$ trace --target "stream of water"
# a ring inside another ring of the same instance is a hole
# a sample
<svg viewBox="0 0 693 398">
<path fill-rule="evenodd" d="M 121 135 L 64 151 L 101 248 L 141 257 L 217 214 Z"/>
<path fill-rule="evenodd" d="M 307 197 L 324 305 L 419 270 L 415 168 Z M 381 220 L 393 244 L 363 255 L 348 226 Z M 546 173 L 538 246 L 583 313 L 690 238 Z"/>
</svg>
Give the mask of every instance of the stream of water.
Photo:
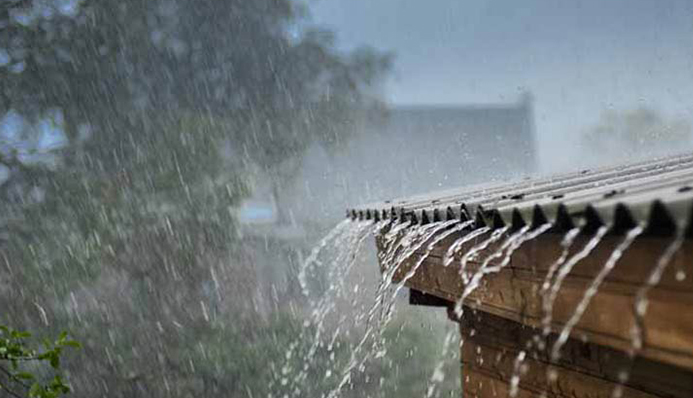
<svg viewBox="0 0 693 398">
<path fill-rule="evenodd" d="M 623 254 L 644 230 L 644 226 L 636 226 L 629 231 L 621 242 L 609 256 L 602 269 L 594 278 L 585 292 L 581 300 L 575 309 L 571 317 L 560 332 L 559 336 L 552 349 L 551 355 L 554 362 L 559 359 L 561 349 L 568 339 L 575 325 L 579 322 L 590 303 L 592 298 L 597 294 L 599 288 L 605 279 L 614 268 L 616 264 Z"/>
<path fill-rule="evenodd" d="M 648 310 L 648 301 L 647 296 L 651 289 L 655 287 L 660 283 L 662 276 L 672 261 L 673 257 L 680 250 L 685 238 L 685 229 L 679 228 L 674 239 L 666 248 L 658 260 L 656 265 L 651 272 L 646 281 L 638 290 L 635 297 L 633 310 L 635 322 L 631 331 L 632 339 L 631 356 L 635 356 L 642 348 L 643 344 L 643 333 L 644 335 L 643 320 Z"/>
<path fill-rule="evenodd" d="M 559 262 L 556 276 L 554 281 L 551 285 L 546 303 L 544 307 L 543 330 L 544 335 L 547 336 L 551 331 L 553 306 L 558 294 L 564 280 L 572 270 L 575 265 L 590 254 L 604 237 L 609 229 L 609 226 L 601 226 L 580 251 L 561 264 Z M 568 248 L 572 242 L 571 241 Z"/>
<path fill-rule="evenodd" d="M 314 364 L 315 353 L 323 339 L 326 317 L 334 311 L 335 303 L 342 293 L 344 280 L 344 276 L 355 263 L 360 247 L 367 237 L 379 226 L 364 222 L 354 222 L 347 220 L 340 223 L 326 235 L 314 249 L 302 264 L 298 274 L 299 280 L 303 294 L 308 298 L 309 316 L 296 339 L 289 344 L 281 363 L 276 372 L 271 387 L 277 386 L 280 390 L 289 391 L 290 396 L 299 396 L 303 393 L 301 388 Z M 326 291 L 321 294 L 312 291 L 309 287 L 309 280 L 316 268 L 326 266 L 328 285 Z M 311 344 L 306 353 L 302 355 L 300 369 L 294 369 L 296 356 L 301 342 L 306 340 L 309 333 Z"/>
<path fill-rule="evenodd" d="M 386 353 L 382 335 L 391 320 L 398 294 L 408 280 L 412 277 L 423 262 L 420 258 L 414 265 L 394 287 L 390 286 L 394 277 L 402 266 L 410 258 L 438 233 L 444 231 L 441 235 L 432 240 L 422 256 L 428 257 L 436 244 L 446 237 L 467 227 L 468 225 L 455 220 L 422 225 L 413 225 L 398 241 L 396 236 L 389 236 L 385 239 L 390 239 L 386 244 L 391 254 L 385 257 L 382 265 L 385 270 L 385 284 L 377 291 L 375 299 L 369 313 L 369 317 L 363 337 L 352 351 L 348 364 L 342 372 L 342 377 L 338 386 L 329 393 L 327 397 L 338 397 L 342 389 L 351 381 L 352 373 L 356 370 L 363 372 L 369 360 L 383 357 Z M 375 315 L 380 309 L 380 316 L 374 321 Z"/>
<path fill-rule="evenodd" d="M 481 262 L 481 266 L 468 281 L 461 296 L 456 302 L 453 310 L 457 319 L 462 319 L 464 304 L 467 299 L 480 285 L 483 277 L 488 274 L 500 272 L 504 268 L 509 265 L 513 254 L 522 244 L 537 238 L 542 234 L 550 229 L 553 224 L 547 223 L 540 226 L 534 230 L 530 230 L 530 226 L 524 227 L 507 237 L 503 244 Z M 450 345 L 449 343 L 454 336 L 455 330 L 450 330 L 445 338 L 440 360 L 433 372 L 429 381 L 429 386 L 427 390 L 426 398 L 431 398 L 438 393 L 437 387 L 444 377 L 441 373 L 442 365 Z M 474 259 L 484 250 L 508 232 L 509 226 L 495 231 L 485 240 L 472 247 L 470 250 L 475 252 Z M 490 266 L 492 261 L 502 257 L 503 258 L 496 266 Z M 461 350 L 464 340 L 460 338 L 459 349 Z M 463 263 L 460 267 L 465 267 L 467 263 Z M 468 256 L 467 261 L 471 260 Z"/>
<path fill-rule="evenodd" d="M 463 319 L 465 302 L 478 290 L 487 275 L 500 272 L 510 264 L 514 252 L 527 242 L 534 240 L 553 226 L 548 223 L 531 230 L 528 225 L 509 235 L 509 227 L 492 230 L 487 227 L 471 229 L 474 222 L 453 220 L 422 225 L 386 220 L 378 222 L 346 220 L 340 223 L 318 243 L 300 267 L 298 275 L 301 290 L 308 300 L 309 314 L 299 337 L 287 347 L 284 357 L 278 361 L 273 386 L 283 393 L 279 396 L 296 398 L 305 396 L 305 386 L 311 374 L 318 371 L 326 372 L 326 376 L 338 375 L 336 386 L 320 396 L 327 398 L 337 398 L 352 381 L 354 372 L 364 372 L 370 361 L 387 356 L 386 341 L 383 334 L 393 318 L 399 294 L 437 248 L 451 236 L 462 234 L 446 248 L 441 260 L 444 266 L 450 266 L 466 244 L 486 235 L 483 239 L 471 245 L 459 258 L 459 274 L 464 284 L 460 297 L 455 302 L 451 312 L 459 319 Z M 571 250 L 581 231 L 578 227 L 569 230 L 561 240 L 562 253 L 548 268 L 540 288 L 544 315 L 541 321 L 543 335 L 547 336 L 553 328 L 552 312 L 554 304 L 565 280 L 579 262 L 591 254 L 611 227 L 607 225 L 599 228 L 580 250 L 571 255 Z M 364 241 L 375 236 L 379 237 L 378 258 L 382 272 L 371 304 L 351 319 L 336 314 L 338 300 L 349 300 L 345 280 L 357 261 Z M 568 321 L 563 325 L 549 353 L 553 361 L 559 360 L 561 351 L 601 286 L 624 253 L 644 230 L 641 225 L 630 230 L 609 256 L 602 268 L 592 280 Z M 684 238 L 683 230 L 679 230 L 676 236 L 665 249 L 643 285 L 637 291 L 633 308 L 635 321 L 631 332 L 632 346 L 629 354 L 633 357 L 643 348 L 643 319 L 648 307 L 647 295 L 660 281 L 663 274 L 682 245 Z M 333 363 L 330 369 L 317 369 L 317 351 L 326 345 L 330 351 L 343 333 L 354 328 L 362 328 L 362 334 L 350 348 L 349 359 L 343 364 Z M 455 340 L 457 328 L 450 328 L 443 340 L 439 359 L 432 371 L 425 393 L 426 398 L 439 397 L 439 387 L 445 378 L 443 367 Z M 526 369 L 525 360 L 532 348 L 545 349 L 537 334 L 516 356 L 509 384 L 509 397 L 518 395 L 521 376 Z M 312 281 L 320 269 L 328 281 L 321 291 Z M 299 343 L 307 338 L 312 341 L 307 350 L 299 354 Z M 339 319 L 328 327 L 327 318 L 335 315 Z M 622 390 L 620 385 L 614 390 L 613 397 L 620 397 Z M 622 384 L 628 380 L 630 368 L 621 377 Z M 303 355 L 297 366 L 295 355 Z M 479 266 L 470 272 L 471 262 Z M 465 341 L 460 338 L 459 349 Z M 492 248 L 493 252 L 484 256 Z"/>
<path fill-rule="evenodd" d="M 644 325 L 644 318 L 648 309 L 648 293 L 659 284 L 664 273 L 671 263 L 676 253 L 680 250 L 685 238 L 685 228 L 679 227 L 676 232 L 675 237 L 662 253 L 658 259 L 656 264 L 643 285 L 639 288 L 635 296 L 633 311 L 634 321 L 630 332 L 631 336 L 631 346 L 628 353 L 630 360 L 628 366 L 619 373 L 619 383 L 612 392 L 612 398 L 620 398 L 623 394 L 623 386 L 629 381 L 635 358 L 643 347 L 645 330 Z"/>
<path fill-rule="evenodd" d="M 443 261 L 443 266 L 448 266 L 454 261 L 455 255 L 459 253 L 464 245 L 465 244 L 482 235 L 490 231 L 490 227 L 481 227 L 474 230 L 466 234 L 459 238 L 449 247 L 444 256 Z"/>
</svg>

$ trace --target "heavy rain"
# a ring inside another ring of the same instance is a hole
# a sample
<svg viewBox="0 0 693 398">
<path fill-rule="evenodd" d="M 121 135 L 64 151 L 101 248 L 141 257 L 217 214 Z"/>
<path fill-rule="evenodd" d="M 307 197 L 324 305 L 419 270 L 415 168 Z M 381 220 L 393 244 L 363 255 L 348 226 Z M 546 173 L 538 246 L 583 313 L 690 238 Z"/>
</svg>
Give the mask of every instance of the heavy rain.
<svg viewBox="0 0 693 398">
<path fill-rule="evenodd" d="M 0 397 L 176 397 L 311 398 L 401 397 L 690 398 L 693 394 L 693 44 L 693 2 L 686 0 L 483 1 L 341 0 L 0 0 Z"/>
</svg>

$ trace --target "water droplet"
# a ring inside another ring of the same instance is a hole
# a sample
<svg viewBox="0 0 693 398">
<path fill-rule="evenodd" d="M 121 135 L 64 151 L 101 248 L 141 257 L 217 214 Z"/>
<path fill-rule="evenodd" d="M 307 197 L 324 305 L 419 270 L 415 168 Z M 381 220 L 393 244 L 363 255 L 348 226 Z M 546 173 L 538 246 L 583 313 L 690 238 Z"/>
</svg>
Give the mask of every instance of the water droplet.
<svg viewBox="0 0 693 398">
<path fill-rule="evenodd" d="M 675 277 L 676 277 L 676 280 L 680 282 L 685 280 L 686 278 L 686 273 L 682 270 L 678 270 Z"/>
</svg>

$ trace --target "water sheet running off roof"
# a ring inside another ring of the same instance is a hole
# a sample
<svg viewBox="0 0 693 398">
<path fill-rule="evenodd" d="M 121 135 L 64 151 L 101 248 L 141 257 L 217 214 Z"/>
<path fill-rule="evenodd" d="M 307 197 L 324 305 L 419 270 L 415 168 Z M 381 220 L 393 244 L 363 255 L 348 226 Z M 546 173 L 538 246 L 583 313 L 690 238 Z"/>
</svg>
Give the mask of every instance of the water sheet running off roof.
<svg viewBox="0 0 693 398">
<path fill-rule="evenodd" d="M 611 167 L 577 172 L 509 183 L 476 185 L 397 200 L 392 200 L 356 207 L 347 211 L 347 216 L 356 219 L 379 219 L 407 220 L 417 223 L 455 219 L 465 220 L 474 219 L 478 225 L 485 225 L 495 228 L 511 225 L 512 229 L 518 229 L 526 225 L 537 226 L 551 221 L 556 232 L 564 231 L 579 225 L 589 230 L 605 225 L 610 226 L 613 232 L 624 232 L 639 224 L 645 225 L 648 234 L 667 236 L 673 235 L 678 228 L 686 228 L 688 237 L 693 235 L 693 224 L 691 220 L 693 205 L 693 154 L 679 156 Z"/>
</svg>

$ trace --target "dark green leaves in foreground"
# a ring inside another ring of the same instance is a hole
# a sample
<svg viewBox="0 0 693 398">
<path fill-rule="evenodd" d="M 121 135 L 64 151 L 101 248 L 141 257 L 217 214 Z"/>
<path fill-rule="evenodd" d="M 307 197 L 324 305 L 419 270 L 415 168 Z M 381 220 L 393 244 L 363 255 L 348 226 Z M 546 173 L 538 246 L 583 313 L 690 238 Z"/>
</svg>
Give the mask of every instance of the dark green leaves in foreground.
<svg viewBox="0 0 693 398">
<path fill-rule="evenodd" d="M 61 356 L 64 349 L 69 347 L 76 348 L 80 347 L 79 343 L 69 338 L 67 332 L 61 333 L 55 341 L 43 340 L 42 349 L 33 348 L 28 340 L 32 337 L 29 332 L 14 330 L 0 324 L 0 390 L 14 397 L 22 397 L 53 398 L 70 392 L 70 388 L 65 383 L 59 372 Z"/>
</svg>

